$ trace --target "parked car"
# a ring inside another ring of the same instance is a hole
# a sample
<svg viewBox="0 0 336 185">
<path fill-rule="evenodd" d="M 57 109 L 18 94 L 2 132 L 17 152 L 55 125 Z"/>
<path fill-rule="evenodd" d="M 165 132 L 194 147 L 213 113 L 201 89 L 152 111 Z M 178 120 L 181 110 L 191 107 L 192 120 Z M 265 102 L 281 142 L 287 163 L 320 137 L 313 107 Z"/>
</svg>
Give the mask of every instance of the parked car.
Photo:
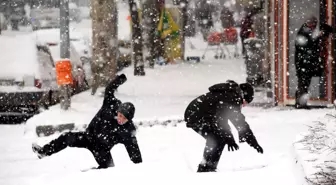
<svg viewBox="0 0 336 185">
<path fill-rule="evenodd" d="M 19 119 L 19 120 L 28 118 L 39 112 L 40 106 L 46 104 L 50 105 L 54 104 L 58 101 L 56 93 L 50 93 L 57 91 L 57 85 L 54 83 L 55 79 L 53 64 L 42 58 L 47 56 L 43 50 L 36 43 L 33 37 L 29 34 L 24 34 L 13 36 L 2 35 L 0 38 L 0 42 L 7 46 L 2 48 L 0 59 L 0 108 L 0 120 L 9 120 L 11 121 Z"/>
<path fill-rule="evenodd" d="M 59 102 L 59 92 L 56 77 L 56 73 L 55 69 L 56 63 L 60 57 L 60 42 L 59 29 L 54 29 L 50 30 L 40 30 L 29 34 L 11 35 L 1 35 L 0 42 L 7 46 L 2 48 L 0 59 L 0 124 L 4 120 L 8 121 L 25 120 L 38 113 L 43 109 L 47 109 L 49 106 L 54 105 Z M 75 83 L 72 86 L 72 95 L 87 89 L 88 85 L 79 87 L 79 82 L 84 81 L 83 72 L 78 70 L 82 63 L 80 57 L 82 52 L 80 48 L 84 48 L 87 46 L 81 46 L 82 41 L 80 36 L 76 37 L 76 34 L 72 34 L 71 41 L 71 58 L 73 79 Z"/>
<path fill-rule="evenodd" d="M 70 36 L 70 59 L 72 66 L 72 72 L 74 81 L 73 88 L 73 93 L 78 93 L 82 91 L 87 89 L 90 84 L 91 74 L 86 68 L 84 63 L 81 61 L 81 57 L 85 57 L 88 56 L 89 45 L 82 36 L 81 33 L 75 31 L 71 31 Z M 60 33 L 59 29 L 46 29 L 44 30 L 39 30 L 34 32 L 35 37 L 40 45 L 45 47 L 47 51 L 48 57 L 51 63 L 55 65 L 58 60 L 61 59 L 60 52 Z M 81 84 L 81 82 L 85 82 L 85 84 Z"/>
</svg>

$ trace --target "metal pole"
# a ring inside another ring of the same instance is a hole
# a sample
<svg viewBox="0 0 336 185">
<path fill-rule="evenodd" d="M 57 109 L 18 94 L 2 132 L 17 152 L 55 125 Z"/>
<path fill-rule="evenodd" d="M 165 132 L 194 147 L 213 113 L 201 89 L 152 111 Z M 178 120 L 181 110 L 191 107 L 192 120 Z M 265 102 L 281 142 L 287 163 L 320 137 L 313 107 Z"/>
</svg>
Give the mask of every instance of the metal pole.
<svg viewBox="0 0 336 185">
<path fill-rule="evenodd" d="M 185 44 L 186 40 L 185 35 L 186 37 L 186 32 L 188 24 L 188 17 L 187 13 L 188 9 L 188 0 L 181 0 L 180 2 L 180 6 L 182 14 L 182 23 L 181 36 L 181 40 L 182 60 L 185 60 L 186 58 L 185 53 Z"/>
<path fill-rule="evenodd" d="M 69 21 L 70 23 L 69 16 L 69 0 L 61 0 L 60 3 L 60 55 L 61 59 L 70 59 L 70 44 L 69 25 Z M 69 108 L 71 103 L 70 98 L 71 94 L 70 89 L 70 85 L 61 85 L 60 90 L 61 102 L 61 108 L 65 110 L 69 110 L 67 109 Z"/>
</svg>

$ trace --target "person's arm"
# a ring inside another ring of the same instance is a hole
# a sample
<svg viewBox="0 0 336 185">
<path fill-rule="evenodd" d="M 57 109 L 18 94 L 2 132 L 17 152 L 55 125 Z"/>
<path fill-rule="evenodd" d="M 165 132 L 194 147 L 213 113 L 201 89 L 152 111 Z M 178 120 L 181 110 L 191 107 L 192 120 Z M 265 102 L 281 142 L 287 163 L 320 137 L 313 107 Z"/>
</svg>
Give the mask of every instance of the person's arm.
<svg viewBox="0 0 336 185">
<path fill-rule="evenodd" d="M 103 105 L 113 105 L 117 102 L 119 101 L 115 96 L 114 94 L 118 87 L 122 84 L 127 81 L 127 77 L 123 74 L 122 74 L 118 76 L 115 79 L 109 83 L 105 89 L 104 100 Z"/>
<path fill-rule="evenodd" d="M 236 109 L 234 114 L 231 114 L 230 120 L 237 130 L 239 134 L 239 143 L 246 142 L 252 147 L 256 149 L 259 153 L 263 153 L 263 149 L 261 147 L 258 143 L 253 133 L 245 119 L 245 116 L 239 111 L 237 110 Z"/>
<path fill-rule="evenodd" d="M 237 110 L 232 110 L 235 112 L 231 114 L 229 119 L 236 129 L 238 131 L 239 135 L 243 135 L 244 133 L 248 133 L 248 132 L 253 134 L 253 133 L 245 119 L 245 117 L 241 112 Z"/>
<path fill-rule="evenodd" d="M 124 142 L 125 147 L 132 162 L 136 164 L 142 162 L 142 158 L 141 154 L 136 137 L 134 136 L 127 138 Z"/>
</svg>

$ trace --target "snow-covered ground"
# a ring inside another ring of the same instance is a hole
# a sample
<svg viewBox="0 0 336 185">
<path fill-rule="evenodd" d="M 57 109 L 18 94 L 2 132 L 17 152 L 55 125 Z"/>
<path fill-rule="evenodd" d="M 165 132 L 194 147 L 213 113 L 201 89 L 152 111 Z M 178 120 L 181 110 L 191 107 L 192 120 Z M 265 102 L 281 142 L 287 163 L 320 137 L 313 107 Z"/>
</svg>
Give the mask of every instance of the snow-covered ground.
<svg viewBox="0 0 336 185">
<path fill-rule="evenodd" d="M 258 108 L 245 108 L 244 112 L 248 121 L 265 152 L 262 156 L 246 144 L 242 144 L 239 151 L 232 153 L 225 151 L 222 156 L 219 166 L 219 172 L 214 174 L 196 174 L 195 170 L 202 157 L 204 143 L 203 139 L 183 124 L 173 127 L 165 127 L 159 126 L 151 127 L 139 127 L 138 138 L 144 161 L 141 165 L 132 165 L 123 146 L 119 144 L 111 150 L 116 164 L 115 168 L 97 171 L 82 172 L 80 171 L 96 165 L 89 151 L 83 149 L 69 148 L 51 157 L 40 160 L 31 152 L 31 142 L 37 142 L 43 144 L 58 136 L 39 138 L 27 133 L 26 126 L 1 126 L 0 153 L 1 157 L 0 184 L 74 184 L 87 184 L 109 182 L 128 184 L 140 183 L 151 184 L 180 184 L 184 183 L 199 184 L 221 182 L 231 184 L 282 184 L 295 185 L 302 184 L 303 177 L 293 159 L 292 144 L 297 134 L 305 130 L 305 126 L 325 114 L 326 110 L 308 111 L 286 111 L 262 110 Z M 146 109 L 149 115 L 152 115 L 155 109 L 161 109 L 157 107 L 150 107 Z M 125 93 L 120 91 L 118 96 Z M 49 120 L 58 118 L 50 117 Z M 83 104 L 83 108 L 88 105 Z"/>
<path fill-rule="evenodd" d="M 72 110 L 66 113 L 61 112 L 58 105 L 30 119 L 25 125 L 15 126 L 0 126 L 0 167 L 0 184 L 79 184 L 105 183 L 142 184 L 196 184 L 215 183 L 240 184 L 279 184 L 298 185 L 304 184 L 304 175 L 300 165 L 295 163 L 295 154 L 293 150 L 293 142 L 298 134 L 305 131 L 311 123 L 326 114 L 329 110 L 306 110 L 280 111 L 276 108 L 268 109 L 253 107 L 247 107 L 242 110 L 265 152 L 262 156 L 246 144 L 241 144 L 239 151 L 231 153 L 225 149 L 218 167 L 218 173 L 199 174 L 195 173 L 198 164 L 201 160 L 205 141 L 182 123 L 175 127 L 169 126 L 139 127 L 138 138 L 144 162 L 137 165 L 131 163 L 123 146 L 118 144 L 111 150 L 117 167 L 104 170 L 83 172 L 81 171 L 97 165 L 88 150 L 75 148 L 69 148 L 51 157 L 40 160 L 31 152 L 31 142 L 43 144 L 58 136 L 57 134 L 47 137 L 37 137 L 34 129 L 36 125 L 72 122 L 79 124 L 87 124 L 101 106 L 102 98 L 97 95 L 92 97 L 87 91 L 72 98 Z M 136 107 L 135 119 L 148 119 L 182 117 L 187 104 L 195 97 L 206 92 L 208 87 L 213 84 L 231 79 L 241 82 L 245 80 L 244 69 L 244 62 L 240 60 L 207 60 L 197 64 L 180 64 L 146 69 L 146 77 L 134 77 L 132 67 L 123 71 L 130 79 L 118 89 L 116 96 L 123 101 L 132 101 Z M 196 48 L 195 53 L 201 53 Z"/>
<path fill-rule="evenodd" d="M 329 113 L 323 117 L 315 121 L 313 126 L 297 136 L 294 146 L 296 158 L 304 171 L 305 175 L 313 182 L 317 184 L 322 184 L 327 179 L 329 179 L 326 184 L 336 183 L 336 161 L 335 163 L 336 155 L 336 127 L 335 123 L 336 119 L 336 114 L 335 109 Z"/>
<path fill-rule="evenodd" d="M 242 108 L 247 120 L 264 150 L 264 154 L 259 154 L 245 143 L 240 145 L 240 150 L 233 152 L 224 151 L 218 167 L 218 173 L 195 174 L 198 163 L 201 161 L 205 140 L 191 130 L 186 128 L 184 123 L 179 123 L 176 127 L 170 126 L 139 127 L 137 135 L 144 162 L 137 165 L 131 164 L 125 149 L 122 145 L 117 145 L 112 150 L 112 154 L 117 167 L 103 170 L 81 171 L 97 165 L 89 151 L 77 148 L 68 148 L 54 156 L 39 160 L 31 150 L 32 141 L 42 145 L 59 135 L 57 134 L 47 137 L 37 137 L 35 133 L 35 127 L 39 125 L 55 125 L 65 123 L 88 124 L 101 105 L 102 99 L 99 95 L 91 96 L 89 92 L 84 92 L 72 97 L 72 108 L 66 112 L 60 110 L 59 105 L 51 107 L 49 111 L 44 112 L 29 119 L 25 125 L 6 126 L 0 124 L 0 184 L 11 185 L 23 185 L 56 184 L 69 185 L 78 184 L 85 185 L 113 183 L 118 184 L 187 184 L 200 185 L 212 183 L 242 185 L 248 184 L 269 185 L 300 185 L 305 184 L 304 179 L 305 172 L 300 164 L 296 163 L 297 153 L 293 147 L 293 142 L 297 140 L 297 135 L 307 131 L 307 126 L 327 114 L 330 110 L 321 109 L 317 110 L 280 110 L 276 108 L 265 109 L 251 106 Z M 122 71 L 128 76 L 128 81 L 118 89 L 116 96 L 123 101 L 132 101 L 136 107 L 135 120 L 144 120 L 181 118 L 188 103 L 197 96 L 207 91 L 208 86 L 231 79 L 239 82 L 244 82 L 246 77 L 244 63 L 242 59 L 218 60 L 213 59 L 214 52 L 209 52 L 204 60 L 197 64 L 185 63 L 167 66 L 157 66 L 153 69 L 146 69 L 146 77 L 134 77 L 132 67 Z M 187 47 L 189 56 L 202 56 L 206 44 L 199 39 L 191 39 Z M 89 33 L 87 26 L 84 22 L 82 29 L 78 26 L 76 30 L 84 35 Z M 264 101 L 259 97 L 254 101 Z M 238 133 L 234 132 L 236 139 Z"/>
</svg>

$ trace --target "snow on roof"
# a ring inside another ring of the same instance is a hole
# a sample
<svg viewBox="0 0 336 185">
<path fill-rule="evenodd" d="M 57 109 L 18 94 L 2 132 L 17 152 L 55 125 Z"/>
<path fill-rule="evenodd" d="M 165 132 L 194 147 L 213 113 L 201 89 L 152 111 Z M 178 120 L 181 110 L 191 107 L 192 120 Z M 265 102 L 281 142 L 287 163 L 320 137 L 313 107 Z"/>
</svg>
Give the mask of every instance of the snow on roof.
<svg viewBox="0 0 336 185">
<path fill-rule="evenodd" d="M 0 57 L 0 79 L 11 79 L 22 80 L 24 75 L 32 75 L 37 78 L 40 76 L 37 55 L 37 49 L 35 44 L 35 40 L 31 36 L 30 34 L 19 34 L 14 36 L 14 35 L 10 36 L 4 35 L 0 36 L 0 48 L 1 52 Z"/>
</svg>

